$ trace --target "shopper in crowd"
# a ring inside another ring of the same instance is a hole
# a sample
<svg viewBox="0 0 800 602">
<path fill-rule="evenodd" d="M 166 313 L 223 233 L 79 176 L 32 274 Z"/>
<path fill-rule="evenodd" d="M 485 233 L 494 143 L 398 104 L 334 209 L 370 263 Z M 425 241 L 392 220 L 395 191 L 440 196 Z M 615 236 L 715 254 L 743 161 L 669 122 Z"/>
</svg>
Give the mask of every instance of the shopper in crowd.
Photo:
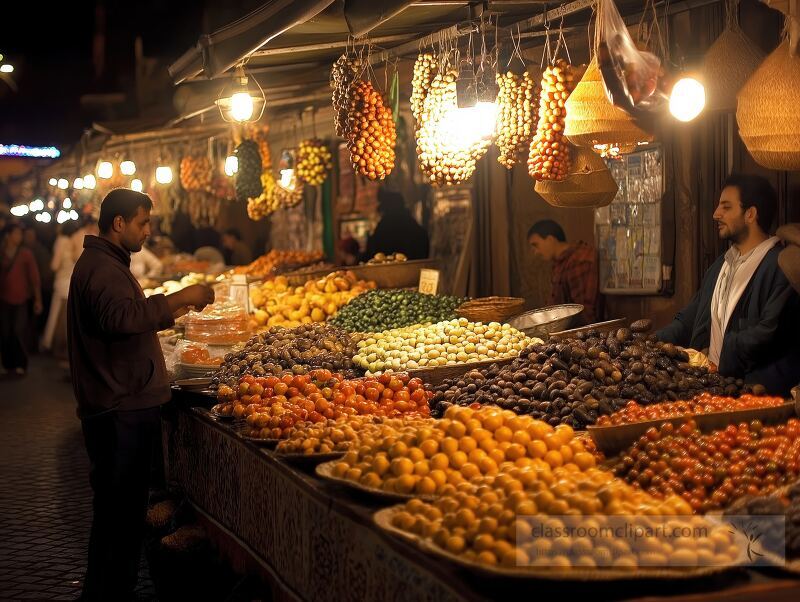
<svg viewBox="0 0 800 602">
<path fill-rule="evenodd" d="M 127 600 L 132 598 L 137 576 L 148 497 L 150 467 L 154 445 L 160 431 L 160 406 L 170 398 L 169 382 L 156 331 L 174 325 L 174 317 L 191 306 L 199 309 L 214 301 L 213 290 L 203 285 L 194 285 L 168 296 L 157 294 L 146 298 L 129 268 L 131 254 L 139 251 L 148 236 L 152 203 L 148 195 L 121 188 L 110 192 L 102 202 L 99 221 L 100 236 L 86 235 L 83 252 L 76 264 L 71 281 L 68 304 L 68 328 L 72 381 L 91 467 L 90 480 L 94 492 L 92 525 L 89 544 L 88 566 L 83 589 L 83 600 Z"/>
<path fill-rule="evenodd" d="M 533 224 L 528 231 L 527 240 L 534 254 L 552 264 L 549 304 L 582 304 L 585 310 L 573 320 L 572 327 L 594 323 L 600 320 L 602 301 L 598 287 L 599 276 L 596 250 L 586 242 L 568 243 L 562 226 L 552 220 L 542 220 Z"/>
<path fill-rule="evenodd" d="M 41 286 L 43 310 L 35 321 L 35 327 L 29 332 L 29 348 L 38 350 L 40 333 L 44 330 L 48 312 L 52 301 L 54 281 L 54 274 L 50 264 L 52 257 L 50 250 L 39 240 L 37 228 L 32 225 L 24 230 L 24 246 L 30 250 L 34 256 L 39 273 Z"/>
<path fill-rule="evenodd" d="M 381 188 L 378 193 L 378 208 L 381 218 L 372 234 L 368 237 L 364 259 L 368 260 L 381 252 L 388 255 L 394 253 L 403 253 L 410 260 L 427 258 L 429 254 L 430 243 L 427 231 L 416 221 L 407 208 L 401 194 Z"/>
<path fill-rule="evenodd" d="M 54 275 L 53 294 L 47 320 L 42 339 L 42 347 L 47 350 L 53 350 L 55 355 L 61 358 L 66 357 L 66 305 L 70 282 L 76 259 L 71 238 L 79 228 L 78 222 L 68 221 L 60 225 L 58 234 L 53 249 L 53 254 L 50 267 Z"/>
<path fill-rule="evenodd" d="M 234 228 L 230 228 L 222 235 L 222 243 L 225 260 L 227 265 L 248 265 L 252 260 L 252 253 L 250 249 L 242 240 L 239 230 Z"/>
<path fill-rule="evenodd" d="M 728 251 L 718 258 L 705 274 L 700 288 L 687 307 L 680 312 L 672 323 L 656 334 L 660 340 L 706 351 L 710 362 L 718 367 L 720 374 L 744 379 L 748 382 L 763 384 L 771 394 L 786 395 L 800 380 L 800 298 L 778 266 L 778 257 L 781 251 L 778 238 L 770 235 L 777 210 L 777 195 L 770 183 L 761 176 L 733 174 L 724 182 L 718 206 L 713 215 L 721 238 L 732 243 Z"/>
<path fill-rule="evenodd" d="M 160 259 L 144 245 L 140 251 L 131 254 L 130 270 L 136 279 L 140 281 L 157 277 L 163 273 L 163 265 Z"/>
<path fill-rule="evenodd" d="M 93 217 L 89 215 L 83 218 L 78 229 L 74 232 L 71 238 L 73 246 L 73 255 L 76 261 L 79 258 L 83 251 L 84 245 L 83 246 L 84 240 L 87 235 L 97 236 L 99 232 L 97 222 Z"/>
<path fill-rule="evenodd" d="M 38 316 L 43 309 L 39 274 L 35 259 L 31 251 L 23 245 L 23 228 L 20 224 L 11 222 L 4 230 L 0 240 L 0 344 L 3 368 L 10 373 L 20 376 L 25 375 L 28 363 L 25 341 L 30 333 L 31 325 L 30 312 Z"/>
</svg>

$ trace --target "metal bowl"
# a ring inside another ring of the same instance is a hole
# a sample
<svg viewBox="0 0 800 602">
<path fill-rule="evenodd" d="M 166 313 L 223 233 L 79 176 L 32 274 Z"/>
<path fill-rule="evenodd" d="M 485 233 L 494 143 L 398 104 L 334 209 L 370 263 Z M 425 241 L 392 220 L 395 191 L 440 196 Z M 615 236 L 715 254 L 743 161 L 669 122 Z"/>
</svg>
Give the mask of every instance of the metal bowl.
<svg viewBox="0 0 800 602">
<path fill-rule="evenodd" d="M 547 337 L 550 333 L 564 330 L 569 324 L 572 318 L 580 313 L 585 307 L 580 304 L 563 304 L 539 308 L 519 315 L 509 321 L 511 326 L 532 337 Z"/>
</svg>

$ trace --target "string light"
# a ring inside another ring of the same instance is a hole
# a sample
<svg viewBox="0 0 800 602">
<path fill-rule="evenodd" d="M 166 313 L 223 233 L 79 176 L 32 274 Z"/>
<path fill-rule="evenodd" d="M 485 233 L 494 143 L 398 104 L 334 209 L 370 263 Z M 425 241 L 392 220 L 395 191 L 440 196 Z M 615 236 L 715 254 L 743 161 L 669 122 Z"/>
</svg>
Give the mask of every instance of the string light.
<svg viewBox="0 0 800 602">
<path fill-rule="evenodd" d="M 64 178 L 60 178 L 57 183 L 59 189 L 66 190 L 69 186 L 69 182 L 68 180 Z"/>
<path fill-rule="evenodd" d="M 58 179 L 53 177 L 54 178 L 50 178 L 48 182 L 50 186 L 54 186 L 53 187 L 57 186 L 58 182 Z"/>
<path fill-rule="evenodd" d="M 83 178 L 79 177 L 78 177 L 74 179 L 73 184 L 73 189 L 78 190 L 82 190 L 84 187 L 84 182 Z"/>
<path fill-rule="evenodd" d="M 11 208 L 10 213 L 16 217 L 22 217 L 26 215 L 29 211 L 28 205 L 19 205 Z"/>
<path fill-rule="evenodd" d="M 172 170 L 170 166 L 158 166 L 155 171 L 155 175 L 157 183 L 164 185 L 171 183 L 173 179 L 173 175 Z"/>
<path fill-rule="evenodd" d="M 41 198 L 37 198 L 29 204 L 29 210 L 32 212 L 42 211 L 44 208 L 44 203 Z"/>
<path fill-rule="evenodd" d="M 69 197 L 65 198 L 61 206 L 65 209 L 70 209 L 72 208 L 72 204 L 71 200 Z"/>
<path fill-rule="evenodd" d="M 103 179 L 110 179 L 113 175 L 113 165 L 107 161 L 103 161 L 98 164 L 97 171 L 97 176 Z"/>
<path fill-rule="evenodd" d="M 133 175 L 136 171 L 136 166 L 134 162 L 130 160 L 126 160 L 121 162 L 119 168 L 120 166 L 120 172 L 124 175 L 129 176 Z"/>
<path fill-rule="evenodd" d="M 84 188 L 92 190 L 96 188 L 96 181 L 95 176 L 91 174 L 88 174 L 83 177 L 83 184 Z"/>
<path fill-rule="evenodd" d="M 230 155 L 226 157 L 225 162 L 224 170 L 226 175 L 230 177 L 234 175 L 238 172 L 238 157 L 234 155 Z"/>
<path fill-rule="evenodd" d="M 141 180 L 137 178 L 136 178 L 131 181 L 130 188 L 135 191 L 138 192 L 142 192 L 143 188 L 143 184 Z"/>
</svg>

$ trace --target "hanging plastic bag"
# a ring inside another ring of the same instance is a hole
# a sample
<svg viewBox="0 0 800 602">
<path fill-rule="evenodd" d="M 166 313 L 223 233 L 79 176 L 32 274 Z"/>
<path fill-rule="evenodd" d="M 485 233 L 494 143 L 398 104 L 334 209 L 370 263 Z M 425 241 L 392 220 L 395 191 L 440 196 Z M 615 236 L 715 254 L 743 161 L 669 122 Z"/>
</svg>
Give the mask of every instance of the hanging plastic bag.
<svg viewBox="0 0 800 602">
<path fill-rule="evenodd" d="M 661 61 L 655 54 L 639 48 L 630 35 L 626 26 L 615 5 L 613 0 L 601 0 L 598 7 L 597 27 L 599 31 L 598 60 L 606 93 L 611 102 L 637 119 L 650 117 L 648 114 L 661 109 L 665 106 L 666 97 L 659 89 L 660 80 L 664 74 Z"/>
</svg>

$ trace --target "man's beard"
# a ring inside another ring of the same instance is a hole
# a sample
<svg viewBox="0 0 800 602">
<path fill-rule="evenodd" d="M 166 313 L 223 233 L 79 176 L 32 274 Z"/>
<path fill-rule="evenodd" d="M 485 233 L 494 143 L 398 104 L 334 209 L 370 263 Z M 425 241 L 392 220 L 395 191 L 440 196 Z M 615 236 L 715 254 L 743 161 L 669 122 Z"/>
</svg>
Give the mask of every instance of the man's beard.
<svg viewBox="0 0 800 602">
<path fill-rule="evenodd" d="M 725 225 L 724 229 L 720 230 L 719 235 L 722 240 L 728 240 L 735 244 L 742 242 L 747 236 L 748 231 L 746 226 L 744 225 L 737 227 L 732 227 Z"/>
</svg>

